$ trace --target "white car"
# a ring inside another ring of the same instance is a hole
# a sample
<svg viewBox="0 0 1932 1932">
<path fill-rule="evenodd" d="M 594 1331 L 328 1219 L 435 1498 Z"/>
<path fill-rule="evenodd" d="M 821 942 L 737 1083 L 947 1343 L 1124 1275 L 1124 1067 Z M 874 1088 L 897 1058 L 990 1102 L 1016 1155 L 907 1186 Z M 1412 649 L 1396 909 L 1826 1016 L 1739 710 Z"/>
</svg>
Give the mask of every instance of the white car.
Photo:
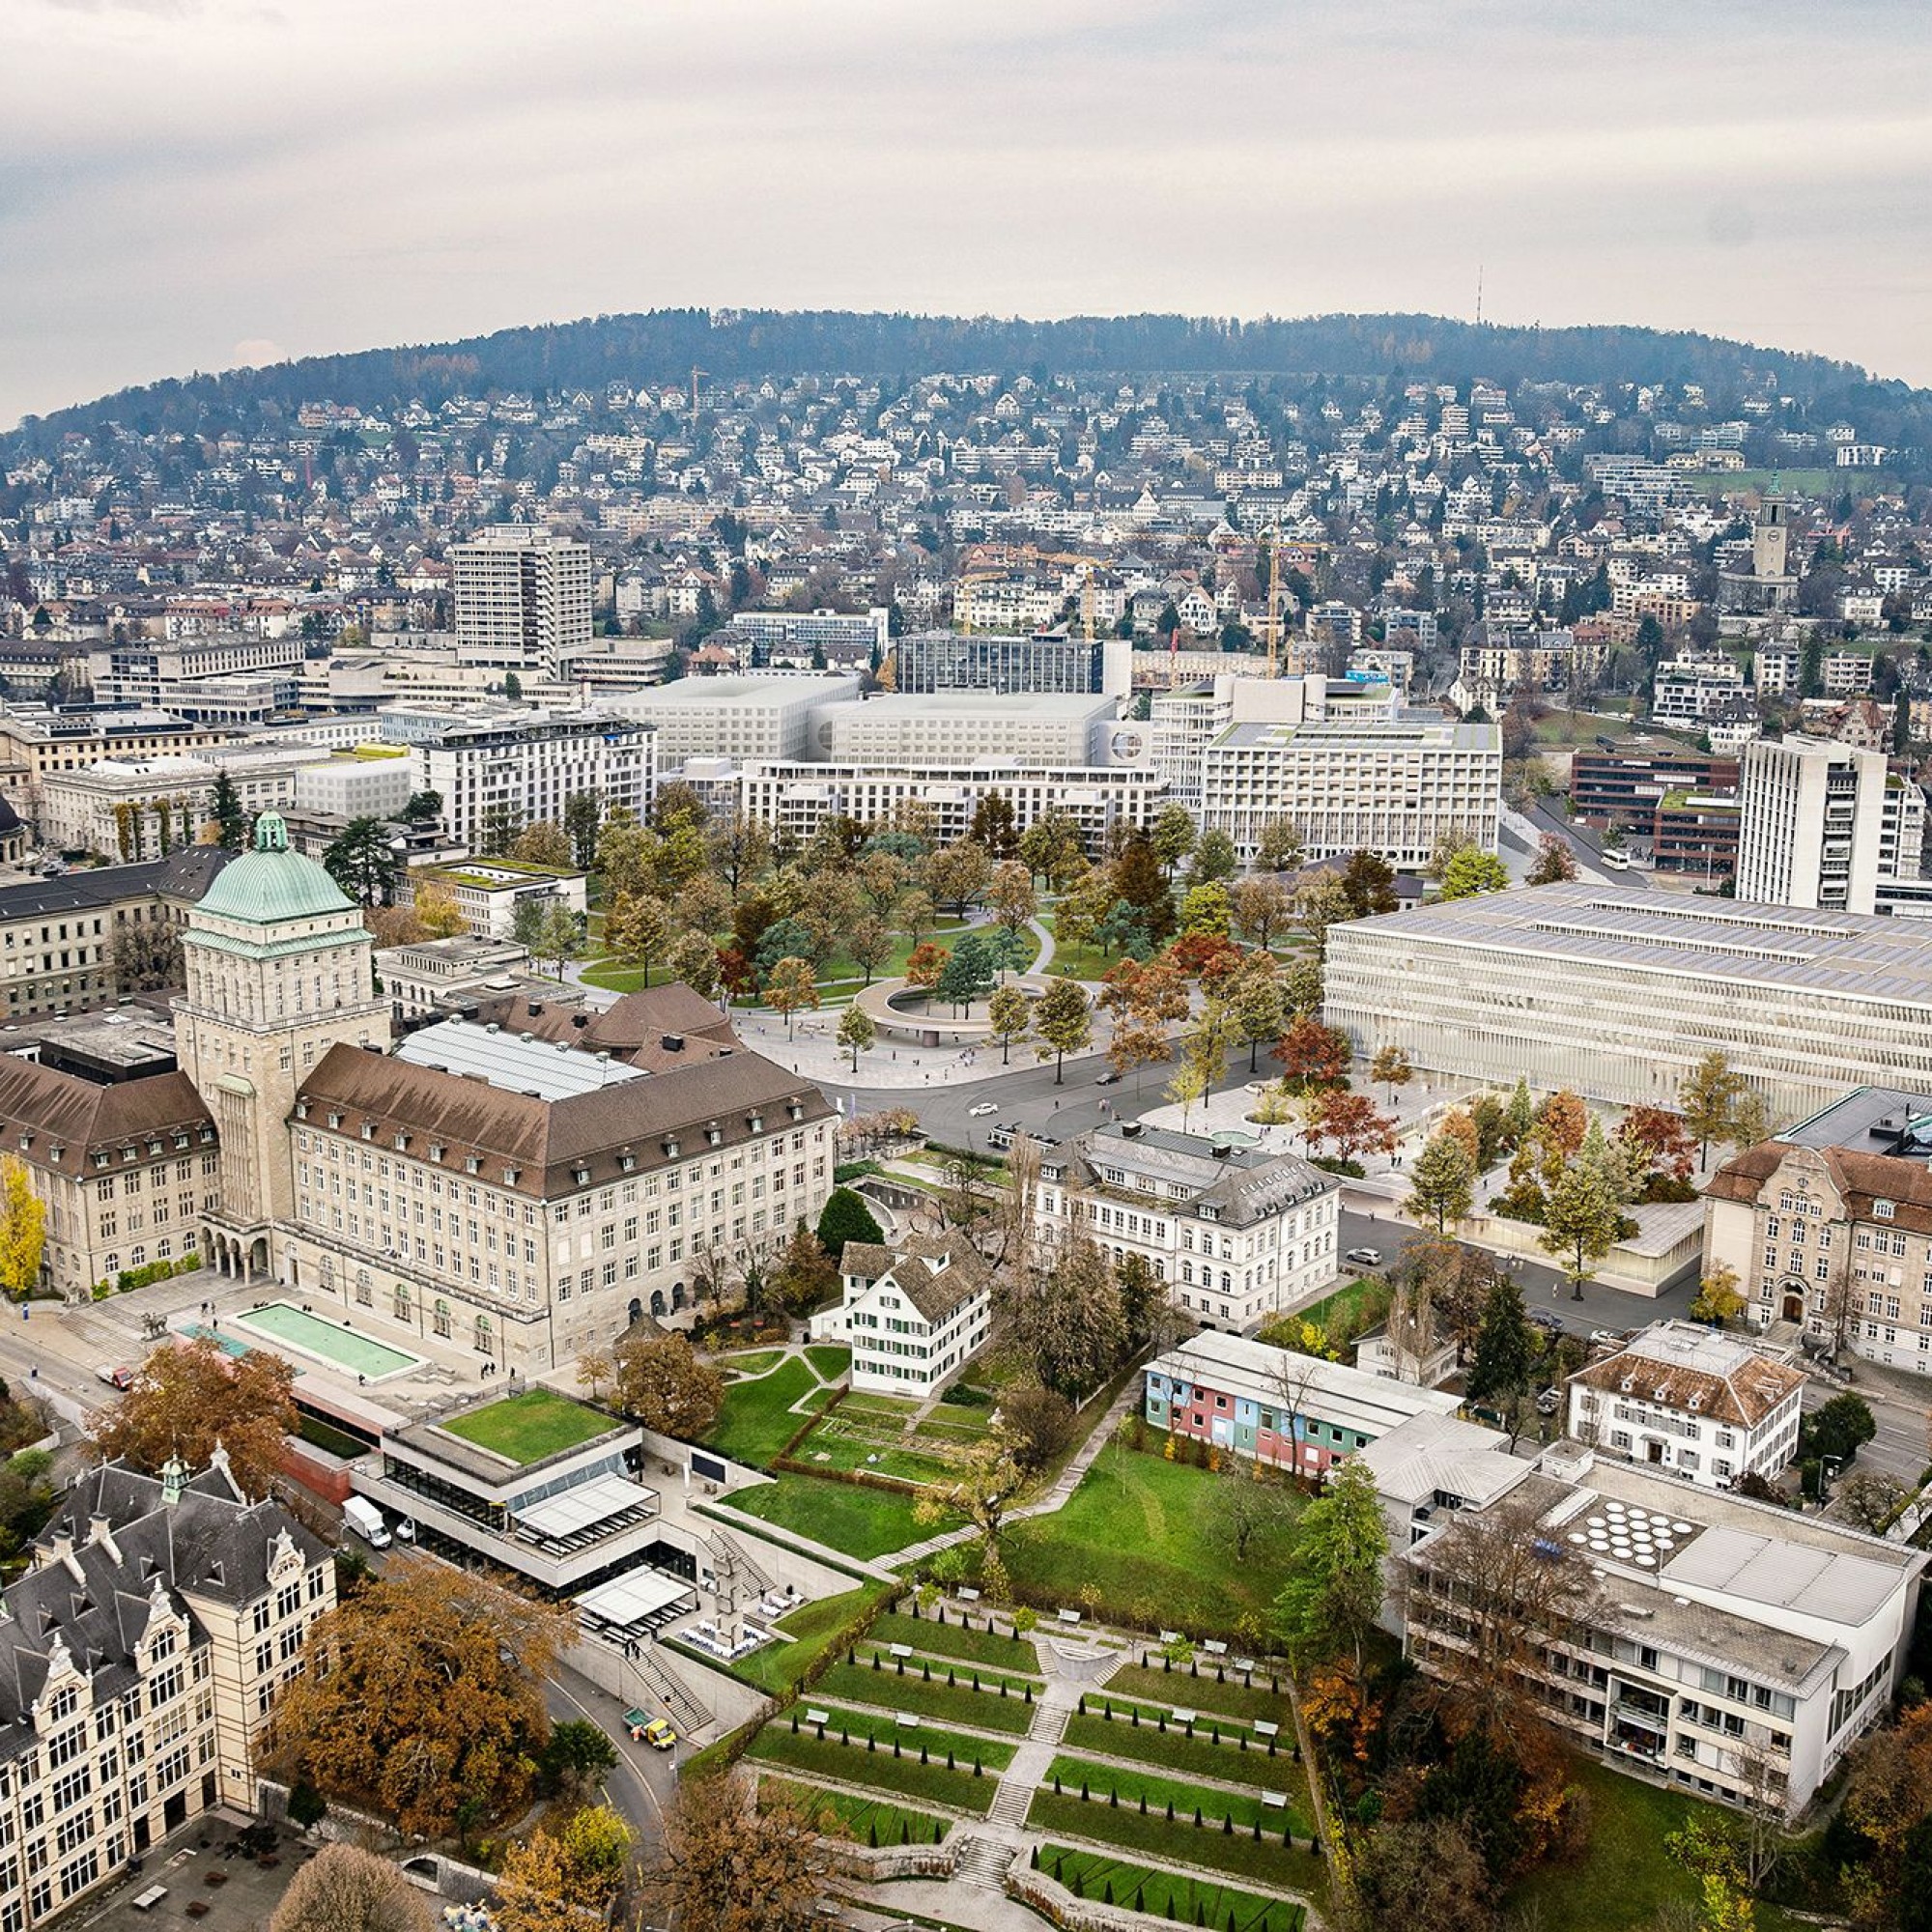
<svg viewBox="0 0 1932 1932">
<path fill-rule="evenodd" d="M 996 1102 L 986 1101 L 975 1105 L 968 1109 L 969 1118 L 980 1118 L 993 1115 L 998 1111 Z"/>
</svg>

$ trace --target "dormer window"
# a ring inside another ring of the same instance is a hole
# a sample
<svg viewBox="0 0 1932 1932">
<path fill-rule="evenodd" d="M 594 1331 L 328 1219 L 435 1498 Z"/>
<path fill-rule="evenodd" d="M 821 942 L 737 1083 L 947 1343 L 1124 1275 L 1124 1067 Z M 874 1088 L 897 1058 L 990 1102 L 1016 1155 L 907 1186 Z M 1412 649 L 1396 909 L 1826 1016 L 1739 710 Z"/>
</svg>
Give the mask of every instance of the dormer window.
<svg viewBox="0 0 1932 1932">
<path fill-rule="evenodd" d="M 34 1136 L 31 1131 L 23 1131 L 18 1138 L 18 1145 L 22 1151 L 30 1150 L 33 1144 Z"/>
<path fill-rule="evenodd" d="M 151 1158 L 159 1157 L 163 1151 L 163 1142 L 157 1137 L 150 1140 L 148 1144 L 148 1153 Z"/>
<path fill-rule="evenodd" d="M 307 1121 L 309 1115 L 309 1106 L 305 1097 L 298 1100 L 296 1108 L 297 1119 Z M 186 1146 L 185 1137 L 180 1144 Z"/>
<path fill-rule="evenodd" d="M 105 1151 L 97 1151 L 93 1156 L 94 1164 L 97 1169 L 106 1169 L 110 1164 L 110 1156 Z"/>
<path fill-rule="evenodd" d="M 502 1170 L 503 1185 L 515 1187 L 521 1179 L 522 1169 L 510 1165 Z"/>
<path fill-rule="evenodd" d="M 763 1131 L 764 1122 L 762 1115 L 754 1113 L 748 1117 L 748 1125 L 750 1132 L 755 1135 Z"/>
<path fill-rule="evenodd" d="M 409 1144 L 410 1137 L 407 1132 L 397 1132 L 393 1137 L 392 1145 L 396 1151 L 401 1151 L 406 1150 Z"/>
<path fill-rule="evenodd" d="M 787 1117 L 794 1122 L 802 1121 L 804 1115 L 804 1107 L 801 1101 L 794 1099 L 787 1103 Z"/>
<path fill-rule="evenodd" d="M 666 1157 L 671 1159 L 675 1159 L 680 1155 L 681 1143 L 674 1137 L 667 1137 L 662 1144 Z"/>
<path fill-rule="evenodd" d="M 625 1173 L 630 1173 L 636 1170 L 636 1156 L 630 1150 L 624 1150 L 619 1156 L 620 1170 Z"/>
<path fill-rule="evenodd" d="M 375 1124 L 371 1122 L 365 1122 L 361 1124 L 360 1133 L 361 1140 L 372 1143 L 375 1136 Z"/>
<path fill-rule="evenodd" d="M 177 1151 L 185 1151 L 189 1145 L 189 1136 L 185 1132 L 177 1132 L 172 1137 L 174 1146 Z"/>
<path fill-rule="evenodd" d="M 1879 1199 L 1874 1202 L 1873 1211 L 1875 1219 L 1889 1221 L 1894 1217 L 1895 1204 L 1889 1199 Z"/>
<path fill-rule="evenodd" d="M 66 1151 L 61 1145 L 55 1145 L 49 1149 L 49 1159 L 53 1162 L 58 1163 L 62 1161 Z"/>
<path fill-rule="evenodd" d="M 466 1158 L 466 1171 L 471 1175 L 478 1175 L 481 1171 L 482 1163 L 479 1155 L 472 1154 Z"/>
<path fill-rule="evenodd" d="M 344 1116 L 338 1111 L 330 1111 L 327 1117 L 327 1124 L 332 1129 L 340 1129 L 344 1122 Z"/>
<path fill-rule="evenodd" d="M 203 1145 L 212 1144 L 215 1138 L 215 1133 L 213 1125 L 202 1125 L 199 1130 L 198 1138 Z"/>
<path fill-rule="evenodd" d="M 591 1173 L 587 1167 L 581 1166 L 572 1171 L 575 1183 L 581 1187 L 588 1185 L 591 1179 Z"/>
<path fill-rule="evenodd" d="M 123 1148 L 121 1151 L 124 1164 L 133 1164 L 138 1158 L 138 1150 L 130 1145 Z"/>
<path fill-rule="evenodd" d="M 429 1157 L 432 1162 L 440 1163 L 444 1159 L 445 1148 L 440 1144 L 433 1144 L 429 1147 Z"/>
</svg>

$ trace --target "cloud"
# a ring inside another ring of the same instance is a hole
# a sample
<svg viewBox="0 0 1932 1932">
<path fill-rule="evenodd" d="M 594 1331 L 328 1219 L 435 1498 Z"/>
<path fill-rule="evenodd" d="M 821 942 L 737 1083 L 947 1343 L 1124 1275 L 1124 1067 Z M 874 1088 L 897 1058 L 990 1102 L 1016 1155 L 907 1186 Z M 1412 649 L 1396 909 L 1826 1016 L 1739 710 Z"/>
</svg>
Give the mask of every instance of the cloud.
<svg viewBox="0 0 1932 1932">
<path fill-rule="evenodd" d="M 1861 0 L 1861 27 L 1789 0 L 1525 12 L 1497 0 L 1234 0 L 1210 10 L 1187 0 L 980 0 L 938 7 L 893 0 L 582 0 L 542 11 L 505 0 L 342 0 L 275 16 L 243 0 L 32 0 L 13 29 L 8 120 L 0 128 L 0 244 L 12 299 L 0 315 L 0 418 L 264 350 L 296 355 L 468 334 L 502 325 L 675 301 L 1049 313 L 1126 307 L 1241 313 L 1471 307 L 1478 263 L 1498 319 L 1654 322 L 1812 349 L 1932 382 L 1932 348 L 1918 325 L 1932 248 L 1932 203 L 1912 188 L 1932 169 L 1932 11 L 1901 0 Z M 1883 279 L 1899 289 L 1850 304 L 1843 290 Z"/>
</svg>

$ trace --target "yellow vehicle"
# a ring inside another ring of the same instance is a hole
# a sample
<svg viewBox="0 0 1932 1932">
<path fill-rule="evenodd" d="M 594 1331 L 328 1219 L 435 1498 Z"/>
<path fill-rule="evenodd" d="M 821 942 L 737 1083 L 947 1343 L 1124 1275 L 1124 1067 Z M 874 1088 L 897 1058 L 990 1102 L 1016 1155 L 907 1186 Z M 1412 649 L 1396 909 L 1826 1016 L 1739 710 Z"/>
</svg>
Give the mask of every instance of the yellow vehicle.
<svg viewBox="0 0 1932 1932">
<path fill-rule="evenodd" d="M 625 1712 L 625 1722 L 633 1742 L 643 1742 L 660 1750 L 670 1750 L 676 1743 L 678 1735 L 670 1723 L 662 1719 L 650 1719 L 644 1712 L 633 1709 Z"/>
</svg>

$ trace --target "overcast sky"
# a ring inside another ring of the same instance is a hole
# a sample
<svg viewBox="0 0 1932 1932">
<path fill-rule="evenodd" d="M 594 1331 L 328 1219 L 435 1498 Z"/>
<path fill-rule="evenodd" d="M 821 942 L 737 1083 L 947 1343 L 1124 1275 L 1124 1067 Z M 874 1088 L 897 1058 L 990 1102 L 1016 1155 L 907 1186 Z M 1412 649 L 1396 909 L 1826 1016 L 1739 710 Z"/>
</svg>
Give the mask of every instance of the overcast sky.
<svg viewBox="0 0 1932 1932">
<path fill-rule="evenodd" d="M 1923 0 L 0 0 L 0 424 L 154 377 L 666 304 L 880 308 L 1037 315 L 1153 310 L 1256 315 L 1396 308 L 1471 315 L 1480 267 L 1491 320 L 1679 326 L 1856 359 L 1879 373 L 1932 384 L 1932 8 Z"/>
</svg>

